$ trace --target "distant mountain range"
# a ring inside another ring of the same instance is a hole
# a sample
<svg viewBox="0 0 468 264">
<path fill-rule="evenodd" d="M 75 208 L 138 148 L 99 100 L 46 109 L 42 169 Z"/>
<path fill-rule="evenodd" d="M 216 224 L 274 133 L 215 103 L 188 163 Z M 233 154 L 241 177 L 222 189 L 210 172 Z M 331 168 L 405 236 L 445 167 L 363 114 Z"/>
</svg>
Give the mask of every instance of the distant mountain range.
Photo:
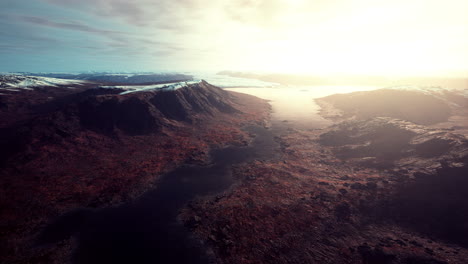
<svg viewBox="0 0 468 264">
<path fill-rule="evenodd" d="M 193 80 L 193 76 L 184 74 L 174 73 L 80 73 L 76 74 L 68 73 L 21 73 L 20 75 L 54 78 L 62 79 L 81 80 L 104 82 L 108 83 L 119 84 L 150 84 L 167 82 L 180 81 L 188 81 Z"/>
</svg>

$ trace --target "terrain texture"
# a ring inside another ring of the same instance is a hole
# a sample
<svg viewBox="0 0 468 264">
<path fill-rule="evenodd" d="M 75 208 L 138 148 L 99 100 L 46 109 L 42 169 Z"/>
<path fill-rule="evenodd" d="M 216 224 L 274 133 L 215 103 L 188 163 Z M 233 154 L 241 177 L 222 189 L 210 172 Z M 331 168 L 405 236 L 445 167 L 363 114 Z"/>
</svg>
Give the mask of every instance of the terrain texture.
<svg viewBox="0 0 468 264">
<path fill-rule="evenodd" d="M 277 140 L 281 143 L 280 158 L 253 162 L 232 168 L 239 182 L 230 190 L 214 197 L 196 200 L 187 206 L 181 217 L 192 230 L 213 247 L 220 263 L 313 263 L 418 264 L 465 263 L 468 258 L 467 200 L 468 168 L 467 112 L 468 101 L 463 92 L 431 92 L 382 89 L 375 91 L 330 96 L 316 100 L 322 107 L 322 115 L 337 122 L 326 129 L 300 130 L 291 125 L 290 129 L 278 134 Z"/>
<path fill-rule="evenodd" d="M 315 100 L 321 107 L 321 116 L 334 121 L 334 125 L 321 129 L 298 129 L 291 121 L 289 128 L 273 129 L 280 147 L 272 158 L 234 165 L 231 170 L 237 183 L 223 193 L 199 198 L 188 203 L 179 214 L 179 220 L 212 251 L 215 263 L 307 263 L 422 264 L 465 263 L 468 258 L 468 197 L 465 187 L 468 183 L 468 102 L 466 91 L 381 89 L 375 91 L 333 95 Z M 240 128 L 253 124 L 265 125 L 269 115 L 269 106 L 266 101 L 246 95 L 224 91 L 205 82 L 189 84 L 177 89 L 151 89 L 133 92 L 117 88 L 102 88 L 102 83 L 89 80 L 62 84 L 55 79 L 35 79 L 11 78 L 3 80 L 0 98 L 0 140 L 3 147 L 0 151 L 1 263 L 64 263 L 70 260 L 70 253 L 76 246 L 70 235 L 53 240 L 62 242 L 49 244 L 41 239 L 41 231 L 52 220 L 76 208 L 102 208 L 133 200 L 149 189 L 158 188 L 158 178 L 184 164 L 211 166 L 210 150 L 228 145 L 246 146 L 254 137 Z M 24 85 L 22 89 L 13 88 L 12 83 Z"/>
</svg>

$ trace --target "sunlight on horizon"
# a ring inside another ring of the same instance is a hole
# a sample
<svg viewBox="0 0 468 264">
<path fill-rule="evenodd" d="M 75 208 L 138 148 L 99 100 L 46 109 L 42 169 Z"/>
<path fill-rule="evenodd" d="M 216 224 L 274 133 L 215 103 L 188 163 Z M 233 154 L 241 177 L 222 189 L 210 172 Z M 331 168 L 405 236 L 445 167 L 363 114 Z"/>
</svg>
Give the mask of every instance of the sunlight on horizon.
<svg viewBox="0 0 468 264">
<path fill-rule="evenodd" d="M 279 1 L 264 6 L 264 1 L 250 1 L 251 5 L 236 13 L 238 21 L 227 21 L 221 25 L 226 29 L 216 33 L 217 40 L 210 61 L 220 69 L 257 70 L 271 72 L 319 74 L 350 74 L 396 76 L 455 76 L 466 77 L 468 73 L 468 38 L 464 33 L 468 32 L 468 17 L 464 14 L 468 7 L 468 2 L 453 0 L 448 2 L 432 1 L 403 1 L 381 2 L 365 0 L 357 1 L 350 4 L 342 1 L 332 2 L 319 1 L 313 4 L 306 1 Z M 218 9 L 213 9 L 213 16 L 218 17 Z M 264 8 L 259 13 L 257 8 Z M 208 37 L 207 41 L 214 40 Z"/>
<path fill-rule="evenodd" d="M 331 121 L 324 118 L 319 114 L 320 108 L 313 99 L 315 99 L 339 93 L 348 93 L 360 91 L 369 91 L 382 88 L 378 86 L 335 85 L 315 86 L 305 86 L 278 87 L 272 88 L 267 87 L 257 88 L 227 88 L 228 91 L 243 93 L 255 96 L 269 101 L 272 108 L 272 120 L 278 125 L 284 122 L 283 126 L 288 126 L 289 122 L 294 122 L 295 126 L 305 128 L 322 128 L 331 124 Z"/>
</svg>

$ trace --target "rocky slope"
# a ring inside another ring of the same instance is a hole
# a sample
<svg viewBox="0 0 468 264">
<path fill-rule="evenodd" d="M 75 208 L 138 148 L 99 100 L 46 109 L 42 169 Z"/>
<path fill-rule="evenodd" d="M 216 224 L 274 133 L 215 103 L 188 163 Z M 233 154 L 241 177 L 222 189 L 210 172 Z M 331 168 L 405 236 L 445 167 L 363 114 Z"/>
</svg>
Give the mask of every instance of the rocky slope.
<svg viewBox="0 0 468 264">
<path fill-rule="evenodd" d="M 246 145 L 251 137 L 241 129 L 245 124 L 264 124 L 269 114 L 269 105 L 264 101 L 250 96 L 226 92 L 203 81 L 172 91 L 159 89 L 123 94 L 124 90 L 99 88 L 99 83 L 76 86 L 36 87 L 30 90 L 10 91 L 0 95 L 1 109 L 0 135 L 2 146 L 0 153 L 0 228 L 1 238 L 0 253 L 2 263 L 63 263 L 67 261 L 71 241 L 65 239 L 57 245 L 37 246 L 37 237 L 41 229 L 52 219 L 72 209 L 80 207 L 96 208 L 119 203 L 130 199 L 155 186 L 160 175 L 182 164 L 209 164 L 209 150 L 213 147 L 218 147 L 228 144 Z"/>
</svg>

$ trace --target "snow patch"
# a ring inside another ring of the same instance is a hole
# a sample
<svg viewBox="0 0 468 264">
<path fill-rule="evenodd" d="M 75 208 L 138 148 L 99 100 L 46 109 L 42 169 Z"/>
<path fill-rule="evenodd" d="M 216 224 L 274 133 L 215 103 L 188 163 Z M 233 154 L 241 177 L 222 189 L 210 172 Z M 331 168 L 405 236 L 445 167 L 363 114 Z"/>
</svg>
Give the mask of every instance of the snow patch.
<svg viewBox="0 0 468 264">
<path fill-rule="evenodd" d="M 196 81 L 192 81 L 180 82 L 170 83 L 151 85 L 136 85 L 114 86 L 101 86 L 101 88 L 107 88 L 111 89 L 115 88 L 125 90 L 124 92 L 120 93 L 122 95 L 137 92 L 148 91 L 153 90 L 172 91 L 188 86 L 195 84 L 201 83 L 201 79 Z"/>
</svg>

